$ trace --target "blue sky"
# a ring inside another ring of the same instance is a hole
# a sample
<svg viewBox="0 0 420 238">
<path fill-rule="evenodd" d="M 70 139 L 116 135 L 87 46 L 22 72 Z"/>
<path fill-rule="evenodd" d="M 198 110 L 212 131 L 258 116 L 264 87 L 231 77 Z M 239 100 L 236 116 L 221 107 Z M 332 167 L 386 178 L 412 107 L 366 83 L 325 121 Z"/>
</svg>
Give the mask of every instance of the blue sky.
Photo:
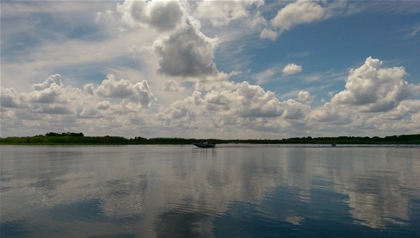
<svg viewBox="0 0 420 238">
<path fill-rule="evenodd" d="M 50 131 L 73 131 L 93 135 L 109 134 L 122 136 L 220 138 L 280 138 L 300 136 L 335 136 L 342 135 L 379 136 L 420 133 L 420 1 L 255 1 L 111 1 L 1 1 L 1 136 L 45 134 Z"/>
</svg>

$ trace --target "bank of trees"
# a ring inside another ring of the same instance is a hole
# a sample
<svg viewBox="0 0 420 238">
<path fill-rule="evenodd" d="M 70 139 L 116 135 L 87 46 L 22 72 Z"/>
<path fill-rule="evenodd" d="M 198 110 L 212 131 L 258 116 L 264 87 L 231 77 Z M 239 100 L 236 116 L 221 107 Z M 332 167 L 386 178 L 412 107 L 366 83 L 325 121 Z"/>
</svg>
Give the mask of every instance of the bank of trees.
<svg viewBox="0 0 420 238">
<path fill-rule="evenodd" d="M 155 144 L 189 144 L 202 141 L 213 142 L 217 144 L 230 143 L 272 144 L 330 144 L 334 143 L 339 144 L 420 144 L 420 134 L 400 135 L 387 136 L 382 138 L 377 136 L 371 137 L 358 137 L 350 136 L 328 137 L 322 137 L 312 138 L 311 136 L 305 137 L 298 137 L 283 139 L 236 139 L 232 140 L 210 139 L 178 138 L 146 138 L 140 136 L 128 139 L 123 137 L 115 136 L 86 136 L 82 133 L 69 132 L 61 133 L 49 132 L 44 135 L 40 135 L 29 137 L 16 137 L 0 138 L 0 144 L 99 144 Z"/>
</svg>

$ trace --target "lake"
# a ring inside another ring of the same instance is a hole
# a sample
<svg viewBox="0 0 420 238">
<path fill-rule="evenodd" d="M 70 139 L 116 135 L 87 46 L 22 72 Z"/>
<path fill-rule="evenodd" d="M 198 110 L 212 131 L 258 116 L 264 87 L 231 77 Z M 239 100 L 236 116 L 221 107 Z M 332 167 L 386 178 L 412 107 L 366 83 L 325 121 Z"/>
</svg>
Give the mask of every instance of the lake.
<svg viewBox="0 0 420 238">
<path fill-rule="evenodd" d="M 213 149 L 200 149 L 189 145 L 179 146 L 168 145 L 116 146 L 1 146 L 1 213 L 0 234 L 2 238 L 11 237 L 420 237 L 420 146 L 340 146 L 335 147 L 319 145 L 253 145 L 225 144 Z"/>
</svg>

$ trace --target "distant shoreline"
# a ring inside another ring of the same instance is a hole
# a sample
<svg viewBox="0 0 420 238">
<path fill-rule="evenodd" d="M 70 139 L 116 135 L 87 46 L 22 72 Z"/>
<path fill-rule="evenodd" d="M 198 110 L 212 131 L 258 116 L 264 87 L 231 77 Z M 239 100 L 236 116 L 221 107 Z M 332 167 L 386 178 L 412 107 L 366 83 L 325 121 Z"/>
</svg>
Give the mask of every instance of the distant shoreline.
<svg viewBox="0 0 420 238">
<path fill-rule="evenodd" d="M 337 145 L 344 144 L 385 144 L 413 144 L 415 145 L 420 144 L 420 134 L 400 135 L 381 137 L 359 137 L 349 136 L 327 137 L 319 137 L 313 138 L 309 136 L 307 137 L 280 139 L 233 139 L 229 140 L 215 139 L 210 138 L 206 139 L 184 138 L 151 138 L 137 137 L 128 139 L 123 137 L 115 136 L 85 136 L 81 133 L 71 133 L 47 133 L 46 135 L 42 135 L 22 137 L 14 137 L 0 138 L 0 145 L 157 145 L 161 144 L 170 145 L 185 145 L 203 141 L 212 142 L 219 144 L 331 144 L 336 143 Z"/>
</svg>

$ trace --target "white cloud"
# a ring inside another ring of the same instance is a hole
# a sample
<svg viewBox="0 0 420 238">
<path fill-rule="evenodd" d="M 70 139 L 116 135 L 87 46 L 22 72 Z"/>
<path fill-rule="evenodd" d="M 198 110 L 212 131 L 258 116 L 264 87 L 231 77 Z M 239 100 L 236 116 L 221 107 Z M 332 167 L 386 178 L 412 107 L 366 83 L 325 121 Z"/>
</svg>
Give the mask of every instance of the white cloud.
<svg viewBox="0 0 420 238">
<path fill-rule="evenodd" d="M 414 113 L 411 117 L 411 121 L 413 122 L 416 122 L 418 125 L 418 123 L 420 120 L 420 112 L 419 112 L 415 114 Z"/>
<path fill-rule="evenodd" d="M 254 76 L 255 79 L 257 84 L 264 84 L 270 81 L 274 77 L 281 72 L 282 72 L 282 68 L 278 66 L 273 66 L 263 71 L 256 73 Z"/>
<path fill-rule="evenodd" d="M 415 26 L 413 28 L 411 33 L 406 36 L 408 37 L 413 37 L 417 35 L 417 34 L 420 30 L 420 23 Z"/>
<path fill-rule="evenodd" d="M 127 105 L 136 104 L 136 105 L 140 104 L 142 108 L 147 108 L 150 106 L 153 96 L 153 94 L 150 89 L 148 83 L 144 80 L 135 84 L 130 81 L 122 79 L 116 82 L 114 75 L 108 75 L 106 79 L 96 88 L 95 93 L 100 96 L 110 98 L 114 98 L 123 99 L 122 104 Z"/>
<path fill-rule="evenodd" d="M 283 106 L 285 109 L 283 116 L 285 119 L 294 120 L 300 120 L 305 118 L 306 116 L 310 111 L 310 107 L 308 106 L 298 102 L 292 99 L 288 99 L 290 100 L 286 100 L 283 104 Z"/>
<path fill-rule="evenodd" d="M 315 1 L 301 0 L 297 0 L 296 2 L 287 4 L 284 8 L 280 9 L 275 17 L 271 21 L 272 25 L 283 29 L 288 30 L 295 25 L 305 23 L 309 23 L 321 19 L 325 14 L 325 9 L 316 2 Z"/>
<path fill-rule="evenodd" d="M 299 91 L 298 96 L 298 100 L 306 102 L 311 102 L 312 100 L 312 96 L 311 98 L 310 92 L 306 91 Z"/>
<path fill-rule="evenodd" d="M 122 4 L 117 4 L 117 11 L 122 14 L 122 22 L 123 22 L 133 27 L 140 25 L 147 25 L 160 32 L 173 30 L 181 20 L 184 15 L 183 11 L 181 7 L 177 1 L 132 1 L 127 0 Z"/>
<path fill-rule="evenodd" d="M 419 128 L 419 106 L 420 84 L 409 84 L 402 79 L 406 71 L 401 67 L 376 69 L 374 64 L 353 70 L 348 76 L 345 89 L 337 89 L 341 75 L 317 72 L 298 76 L 298 83 L 289 80 L 291 85 L 275 85 L 274 79 L 282 74 L 289 75 L 301 72 L 303 67 L 295 64 L 284 65 L 278 62 L 262 72 L 253 65 L 254 55 L 247 53 L 260 49 L 269 50 L 270 44 L 258 38 L 275 40 L 285 31 L 299 25 L 323 20 L 336 15 L 347 2 L 299 1 L 291 3 L 266 2 L 270 6 L 264 6 L 264 1 L 125 1 L 119 4 L 78 3 L 76 7 L 68 3 L 51 3 L 53 8 L 46 8 L 47 4 L 6 3 L 7 11 L 2 11 L 2 16 L 25 17 L 18 25 L 5 22 L 2 29 L 2 50 L 9 50 L 2 59 L 1 115 L 3 127 L 12 135 L 35 131 L 73 128 L 101 135 L 114 133 L 128 136 L 139 135 L 140 128 L 145 128 L 149 136 L 183 135 L 186 131 L 193 137 L 201 136 L 229 137 L 262 135 L 266 137 L 295 136 L 312 132 L 322 134 L 343 132 L 356 134 L 360 132 L 367 133 L 383 128 L 387 129 L 386 133 L 393 131 L 408 131 L 412 128 Z M 318 94 L 333 90 L 331 103 L 324 99 L 325 106 L 313 108 L 308 106 Z M 311 49 L 293 49 L 298 52 L 284 52 L 283 56 L 299 58 L 306 61 L 314 56 Z M 44 13 L 40 20 L 47 16 L 57 23 L 40 32 L 38 27 L 42 25 L 32 21 L 37 13 Z M 272 90 L 288 91 L 280 96 L 257 85 L 252 85 L 241 80 L 254 80 Z M 96 83 L 97 75 L 112 74 L 102 82 Z M 27 41 L 17 39 L 27 31 L 32 38 Z M 219 66 L 234 73 L 223 73 L 216 66 L 216 55 Z M 61 76 L 57 74 L 47 77 L 44 72 L 60 72 Z M 300 82 L 310 84 L 303 92 Z M 269 22 L 265 19 L 273 13 L 277 15 Z M 73 29 L 77 38 L 68 37 Z M 418 31 L 414 28 L 410 31 L 417 37 Z M 243 72 L 234 78 L 235 70 Z M 66 24 L 65 29 L 59 29 L 60 24 Z M 90 7 L 81 11 L 80 6 Z M 19 46 L 28 45 L 23 51 Z M 78 33 L 85 35 L 78 39 Z M 18 53 L 9 49 L 19 49 Z M 18 44 L 10 44 L 16 40 Z"/>
<path fill-rule="evenodd" d="M 253 0 L 247 1 L 237 0 L 223 1 L 205 0 L 197 3 L 198 5 L 197 10 L 194 15 L 196 17 L 199 19 L 209 19 L 213 26 L 221 26 L 229 24 L 232 21 L 240 19 L 248 16 L 249 14 L 248 8 L 254 6 L 258 7 L 264 5 L 264 0 Z"/>
<path fill-rule="evenodd" d="M 410 96 L 409 84 L 405 81 L 403 79 L 406 73 L 404 67 L 381 68 L 382 62 L 377 59 L 373 59 L 370 57 L 366 59 L 365 64 L 358 68 L 350 70 L 349 75 L 346 81 L 345 90 L 338 93 L 331 100 L 331 102 L 336 105 L 345 105 L 358 107 L 362 111 L 378 112 L 379 111 L 387 111 L 397 106 L 404 99 Z"/>
<path fill-rule="evenodd" d="M 54 74 L 56 75 L 51 75 L 47 80 L 42 83 L 33 85 L 33 89 L 39 91 L 49 88 L 53 83 L 59 86 L 61 86 L 63 85 L 61 81 L 61 76 L 58 74 Z"/>
<path fill-rule="evenodd" d="M 289 100 L 281 102 L 276 98 L 273 92 L 267 91 L 256 85 L 251 85 L 246 82 L 228 85 L 225 89 L 211 90 L 204 95 L 196 90 L 193 95 L 184 100 L 177 101 L 168 107 L 161 109 L 158 117 L 161 122 L 166 126 L 181 128 L 201 128 L 201 130 L 217 131 L 219 129 L 224 130 L 228 128 L 235 130 L 239 128 L 246 130 L 266 131 L 272 133 L 291 123 L 300 124 L 298 127 L 306 124 L 305 119 L 310 111 L 310 107 L 293 100 Z"/>
<path fill-rule="evenodd" d="M 94 95 L 94 85 L 92 84 L 87 84 L 85 85 L 84 86 L 84 91 L 91 95 Z"/>
<path fill-rule="evenodd" d="M 20 102 L 20 97 L 18 92 L 13 88 L 3 88 L 1 85 L 0 90 L 1 90 L 0 93 L 1 106 L 4 107 L 14 108 L 19 106 Z"/>
<path fill-rule="evenodd" d="M 111 105 L 112 104 L 108 101 L 102 101 L 96 104 L 96 109 L 101 110 L 107 110 Z"/>
<path fill-rule="evenodd" d="M 420 112 L 420 100 L 402 100 L 399 105 L 393 109 L 382 114 L 381 117 L 392 120 L 401 120 L 405 117 L 409 115 L 413 115 L 416 113 Z"/>
<path fill-rule="evenodd" d="M 167 80 L 166 82 L 165 80 L 165 85 L 164 90 L 168 92 L 177 92 L 181 90 L 181 87 L 180 86 L 176 81 L 172 80 Z"/>
<path fill-rule="evenodd" d="M 75 112 L 68 107 L 67 106 L 59 105 L 33 105 L 31 109 L 33 112 L 37 113 L 56 114 L 74 114 Z"/>
<path fill-rule="evenodd" d="M 46 88 L 41 91 L 34 91 L 29 94 L 29 97 L 30 101 L 34 102 L 43 103 L 51 103 L 58 102 L 58 98 L 62 93 L 61 94 L 63 87 L 56 84 L 53 84 Z"/>
<path fill-rule="evenodd" d="M 258 12 L 251 18 L 247 20 L 246 24 L 252 29 L 257 29 L 268 26 L 267 25 L 267 22 L 265 18 L 262 16 L 260 11 L 256 11 Z"/>
<path fill-rule="evenodd" d="M 251 85 L 246 82 L 244 82 L 237 85 L 237 90 L 236 90 L 230 94 L 230 99 L 232 102 L 231 110 L 233 114 L 242 117 L 272 117 L 281 116 L 283 112 L 283 109 L 281 104 L 276 97 L 274 93 L 269 91 L 265 91 L 259 86 L 255 85 Z"/>
<path fill-rule="evenodd" d="M 339 110 L 330 103 L 326 103 L 321 107 L 315 108 L 317 109 L 312 110 L 309 116 L 311 120 L 317 123 L 323 122 L 330 123 L 335 122 L 335 124 L 340 124 L 341 120 L 346 119 L 348 120 L 344 123 L 349 123 L 349 117 L 346 111 L 342 110 Z"/>
<path fill-rule="evenodd" d="M 197 26 L 188 20 L 186 21 L 186 26 L 185 26 L 175 31 L 167 38 L 162 38 L 154 42 L 154 48 L 156 53 L 160 56 L 159 65 L 159 72 L 168 76 L 187 77 L 194 77 L 213 76 L 218 74 L 215 63 L 213 61 L 214 55 L 214 51 L 218 43 L 218 38 L 209 38 L 204 35 Z"/>
<path fill-rule="evenodd" d="M 289 64 L 284 67 L 283 72 L 284 75 L 290 75 L 298 73 L 302 71 L 302 66 L 298 65 L 291 63 L 293 64 Z"/>
<path fill-rule="evenodd" d="M 277 39 L 278 35 L 277 33 L 271 30 L 265 28 L 261 33 L 260 36 L 261 39 L 268 39 L 274 41 Z"/>
</svg>

